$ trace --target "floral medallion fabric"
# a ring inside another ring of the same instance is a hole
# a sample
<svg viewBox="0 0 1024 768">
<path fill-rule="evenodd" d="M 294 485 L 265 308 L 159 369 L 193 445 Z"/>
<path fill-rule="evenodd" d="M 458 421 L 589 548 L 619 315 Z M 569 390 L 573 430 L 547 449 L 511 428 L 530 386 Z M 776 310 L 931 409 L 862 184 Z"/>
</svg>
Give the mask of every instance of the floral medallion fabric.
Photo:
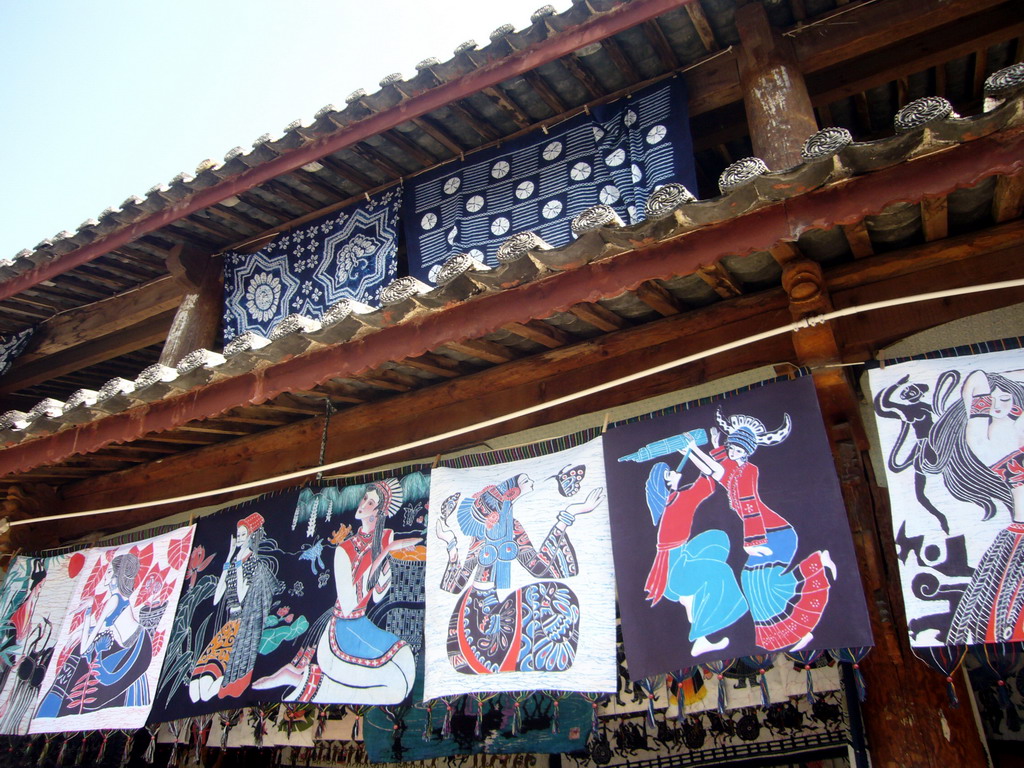
<svg viewBox="0 0 1024 768">
<path fill-rule="evenodd" d="M 0 615 L 3 623 L 0 627 L 0 734 L 19 735 L 27 733 L 47 667 L 70 600 L 75 578 L 84 564 L 85 553 L 67 554 L 48 557 L 15 557 L 10 563 L 0 596 Z"/>
<path fill-rule="evenodd" d="M 571 221 L 579 213 L 601 203 L 613 206 L 626 223 L 640 221 L 646 196 L 658 186 L 674 181 L 696 188 L 683 82 L 681 78 L 651 87 L 563 123 L 480 152 L 415 179 L 409 186 L 403 218 L 411 275 L 432 283 L 437 270 L 454 253 L 466 252 L 488 265 L 497 266 L 497 249 L 509 236 L 531 230 L 555 248 L 572 242 Z"/>
<path fill-rule="evenodd" d="M 1024 493 L 1024 351 L 1013 351 L 905 362 L 870 371 L 870 384 L 893 516 L 893 527 L 911 641 L 914 646 L 954 646 L 1023 641 L 1024 633 Z"/>
<path fill-rule="evenodd" d="M 10 369 L 14 362 L 25 349 L 28 345 L 34 332 L 34 328 L 29 328 L 20 332 L 10 334 L 0 335 L 0 377 L 4 376 Z"/>
<path fill-rule="evenodd" d="M 614 428 L 604 436 L 616 573 L 625 649 L 631 676 L 639 679 L 704 663 L 776 652 L 872 645 L 871 634 L 847 520 L 812 381 L 810 377 L 758 387 L 711 404 L 684 409 Z"/>
<path fill-rule="evenodd" d="M 615 691 L 615 599 L 601 443 L 600 438 L 572 449 L 513 462 L 466 468 L 438 468 L 433 471 L 430 500 L 432 521 L 428 538 L 425 699 L 471 693 L 534 690 L 575 691 Z"/>
<path fill-rule="evenodd" d="M 31 733 L 71 732 L 88 730 L 141 728 L 149 715 L 191 548 L 194 529 L 191 525 L 132 545 L 91 549 L 85 555 L 60 633 L 40 688 L 38 703 L 30 728 Z"/>
<path fill-rule="evenodd" d="M 160 722 L 269 703 L 304 704 L 398 704 L 407 698 L 418 675 L 423 629 L 424 529 L 430 479 L 419 471 L 342 486 L 310 487 L 266 496 L 200 519 L 181 603 L 170 641 L 173 650 L 165 664 L 151 721 Z"/>
<path fill-rule="evenodd" d="M 318 319 L 327 308 L 344 298 L 377 305 L 380 290 L 395 279 L 397 272 L 397 247 L 398 215 L 402 194 L 400 189 L 393 189 L 303 225 L 278 237 L 269 245 L 253 253 L 229 253 L 224 255 L 224 342 L 250 330 L 268 337 L 272 327 L 290 314 L 297 313 Z"/>
</svg>

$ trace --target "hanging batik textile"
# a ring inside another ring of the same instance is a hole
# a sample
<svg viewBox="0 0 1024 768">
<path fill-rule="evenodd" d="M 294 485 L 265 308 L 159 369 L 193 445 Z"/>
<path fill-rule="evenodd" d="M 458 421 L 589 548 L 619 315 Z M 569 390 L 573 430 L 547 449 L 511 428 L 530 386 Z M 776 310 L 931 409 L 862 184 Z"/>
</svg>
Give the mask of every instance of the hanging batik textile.
<svg viewBox="0 0 1024 768">
<path fill-rule="evenodd" d="M 189 526 L 133 544 L 88 550 L 84 558 L 54 651 L 41 684 L 38 705 L 30 727 L 32 733 L 141 728 L 147 722 L 152 702 L 191 549 L 194 528 Z"/>
<path fill-rule="evenodd" d="M 252 253 L 231 252 L 224 255 L 224 343 L 249 330 L 268 337 L 272 328 L 289 314 L 298 313 L 317 320 L 328 307 L 345 298 L 378 306 L 380 290 L 395 279 L 397 272 L 397 245 L 398 211 L 402 200 L 401 188 L 395 188 L 280 234 L 268 245 Z"/>
<path fill-rule="evenodd" d="M 76 578 L 85 562 L 85 553 L 80 552 L 49 556 L 18 556 L 11 560 L 0 596 L 0 616 L 3 622 L 0 626 L 0 734 L 21 735 L 26 733 L 35 708 L 43 678 L 65 616 Z"/>
<path fill-rule="evenodd" d="M 441 467 L 433 471 L 430 504 L 431 513 L 426 580 L 426 699 L 471 693 L 532 690 L 581 691 L 614 691 L 616 683 L 614 589 L 601 442 L 600 438 L 574 448 L 516 461 L 459 468 Z"/>
<path fill-rule="evenodd" d="M 407 698 L 417 675 L 417 657 L 422 641 L 424 537 L 429 481 L 420 471 L 341 486 L 319 486 L 269 495 L 200 519 L 189 574 L 171 641 L 175 652 L 165 663 L 152 720 L 158 722 L 270 702 L 306 703 L 395 704 Z"/>
<path fill-rule="evenodd" d="M 710 662 L 778 651 L 872 645 L 869 623 L 843 502 L 810 377 L 761 386 L 705 405 L 682 408 L 614 428 L 604 437 L 617 583 L 626 655 L 632 677 L 639 678 Z"/>
<path fill-rule="evenodd" d="M 905 362 L 869 371 L 877 427 L 889 492 L 902 587 L 912 646 L 949 646 L 1024 641 L 1024 505 L 1024 366 L 1024 351 L 1010 351 Z"/>
<path fill-rule="evenodd" d="M 4 376 L 10 369 L 16 360 L 27 347 L 34 333 L 34 328 L 28 328 L 19 332 L 8 334 L 0 335 L 0 377 Z"/>
<path fill-rule="evenodd" d="M 668 182 L 680 182 L 694 189 L 695 180 L 683 79 L 674 78 L 548 128 L 476 153 L 410 181 L 403 217 L 411 275 L 432 283 L 439 267 L 454 253 L 466 252 L 487 265 L 497 266 L 497 248 L 512 235 L 530 230 L 551 246 L 560 247 L 572 242 L 571 220 L 582 211 L 602 203 L 612 206 L 624 222 L 633 223 L 643 218 L 643 204 L 649 192 Z"/>
</svg>

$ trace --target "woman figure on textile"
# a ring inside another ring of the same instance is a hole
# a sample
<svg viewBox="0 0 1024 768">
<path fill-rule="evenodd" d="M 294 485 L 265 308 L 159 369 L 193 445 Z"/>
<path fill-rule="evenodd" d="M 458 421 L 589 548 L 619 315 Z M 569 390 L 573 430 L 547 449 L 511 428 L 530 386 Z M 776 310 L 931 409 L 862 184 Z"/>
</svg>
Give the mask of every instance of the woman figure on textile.
<svg viewBox="0 0 1024 768">
<path fill-rule="evenodd" d="M 132 552 L 115 556 L 109 566 L 108 596 L 96 616 L 86 613 L 83 633 L 80 640 L 59 668 L 53 685 L 43 698 L 36 717 L 58 717 L 89 712 L 111 707 L 142 706 L 149 704 L 150 694 L 145 674 L 152 661 L 152 645 L 150 635 L 135 613 L 130 601 L 140 569 L 140 559 Z"/>
<path fill-rule="evenodd" d="M 703 467 L 727 492 L 730 506 L 742 521 L 744 550 L 748 557 L 741 573 L 741 583 L 755 626 L 755 643 L 770 651 L 803 649 L 813 638 L 813 633 L 827 604 L 830 587 L 826 569 L 835 577 L 835 566 L 827 550 L 816 551 L 791 567 L 798 548 L 798 536 L 792 525 L 761 500 L 758 482 L 758 468 L 748 460 L 759 446 L 779 444 L 788 437 L 792 426 L 787 413 L 782 427 L 772 432 L 767 431 L 762 422 L 752 416 L 736 415 L 726 421 L 719 410 L 718 423 L 727 436 L 725 446 L 720 446 L 721 432 L 712 428 L 713 450 L 708 454 L 695 445 L 691 447 L 691 460 Z"/>
<path fill-rule="evenodd" d="M 210 701 L 215 695 L 219 698 L 237 697 L 249 687 L 266 617 L 270 610 L 277 585 L 275 560 L 261 553 L 260 548 L 266 539 L 263 515 L 254 513 L 239 521 L 214 593 L 213 601 L 218 607 L 218 631 L 200 655 L 193 670 L 189 684 L 189 696 L 193 702 Z"/>
<path fill-rule="evenodd" d="M 663 512 L 658 521 L 657 552 L 644 588 L 653 607 L 664 597 L 682 604 L 690 624 L 689 640 L 692 644 L 691 657 L 724 649 L 730 643 L 727 636 L 713 643 L 707 637 L 730 626 L 747 613 L 748 607 L 732 569 L 727 562 L 731 545 L 725 531 L 710 529 L 690 538 L 694 517 L 700 504 L 714 493 L 716 487 L 705 464 L 701 464 L 701 475 L 691 485 L 680 488 L 682 473 L 670 469 L 667 464 L 660 462 L 652 468 L 647 482 L 649 503 L 651 499 L 664 500 Z"/>
<path fill-rule="evenodd" d="M 353 536 L 349 526 L 343 524 L 330 539 L 336 546 L 334 557 L 334 572 L 337 600 L 333 608 L 316 622 L 307 634 L 310 641 L 290 663 L 272 675 L 260 679 L 252 686 L 257 689 L 268 689 L 283 685 L 293 686 L 293 690 L 283 698 L 287 701 L 386 705 L 402 702 L 411 691 L 415 677 L 415 660 L 411 648 L 394 634 L 378 627 L 365 615 L 370 602 L 383 600 L 391 586 L 390 556 L 392 552 L 419 544 L 420 538 L 394 540 L 394 531 L 386 526 L 386 520 L 402 508 L 403 490 L 398 479 L 390 478 L 368 485 L 354 515 L 361 525 Z"/>
<path fill-rule="evenodd" d="M 461 595 L 451 616 L 447 644 L 450 663 L 456 671 L 467 674 L 486 674 L 509 671 L 562 671 L 572 666 L 578 643 L 580 612 L 578 599 L 569 587 L 559 581 L 542 581 L 527 585 L 501 598 L 498 591 L 509 589 L 511 563 L 516 560 L 535 578 L 566 578 L 579 573 L 577 557 L 566 530 L 578 516 L 592 512 L 603 499 L 603 489 L 591 490 L 585 501 L 571 504 L 558 513 L 557 519 L 541 546 L 536 549 L 512 510 L 516 500 L 533 489 L 533 481 L 524 473 L 496 485 L 489 486 L 459 503 L 457 493 L 445 500 L 435 533 L 448 548 L 448 563 L 440 585 L 445 591 Z M 458 542 L 447 521 L 454 510 L 462 533 L 471 538 L 464 563 L 459 564 Z"/>
<path fill-rule="evenodd" d="M 983 520 L 990 520 L 1002 504 L 1010 511 L 1011 525 L 999 532 L 978 563 L 971 580 L 956 608 L 946 640 L 947 644 L 967 644 L 1024 641 L 1024 590 L 1019 589 L 1024 579 L 1024 418 L 1024 384 L 1003 375 L 974 370 L 964 381 L 959 397 L 939 417 L 929 439 L 930 451 L 923 464 L 925 471 L 941 475 L 948 490 L 956 499 L 980 505 L 984 511 Z M 943 390 L 945 384 L 959 377 L 954 371 L 942 376 L 936 390 Z"/>
</svg>

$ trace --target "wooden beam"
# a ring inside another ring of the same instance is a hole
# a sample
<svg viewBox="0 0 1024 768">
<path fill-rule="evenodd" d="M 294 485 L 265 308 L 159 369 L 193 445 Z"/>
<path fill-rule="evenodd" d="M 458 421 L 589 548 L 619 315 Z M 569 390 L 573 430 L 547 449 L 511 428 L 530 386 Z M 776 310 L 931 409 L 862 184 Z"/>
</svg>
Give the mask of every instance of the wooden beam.
<svg viewBox="0 0 1024 768">
<path fill-rule="evenodd" d="M 457 378 L 466 372 L 458 361 L 433 353 L 426 353 L 415 357 L 408 357 L 400 361 L 399 365 L 410 367 L 419 370 L 444 378 Z"/>
<path fill-rule="evenodd" d="M 880 50 L 921 34 L 929 34 L 950 24 L 960 23 L 962 19 L 1002 4 L 1013 5 L 1005 0 L 904 0 L 900 2 L 866 3 L 854 9 L 838 9 L 835 13 L 818 16 L 813 23 L 793 29 L 788 35 L 793 41 L 795 55 L 804 73 L 815 72 L 829 68 L 837 63 L 875 54 Z M 959 39 L 969 39 L 966 35 Z"/>
<path fill-rule="evenodd" d="M 782 241 L 792 241 L 804 232 L 839 222 L 859 221 L 895 202 L 915 201 L 979 183 L 984 178 L 1019 171 L 1024 163 L 1024 128 L 1012 128 L 934 152 L 906 163 L 858 176 L 681 235 L 550 275 L 544 279 L 460 303 L 419 317 L 416 323 L 399 323 L 370 333 L 353 343 L 325 347 L 170 398 L 0 450 L 0 474 L 16 472 L 76 454 L 86 453 L 113 442 L 124 442 L 165 431 L 194 419 L 211 417 L 242 404 L 265 402 L 283 392 L 311 387 L 330 378 L 354 375 L 415 352 L 484 337 L 507 323 L 546 317 L 586 300 L 616 297 L 650 279 L 666 279 L 692 273 L 697 267 L 727 256 L 768 250 Z"/>
<path fill-rule="evenodd" d="M 525 323 L 508 323 L 503 328 L 514 334 L 548 348 L 556 348 L 564 346 L 572 341 L 572 337 L 567 333 L 555 327 L 538 320 L 532 320 Z"/>
<path fill-rule="evenodd" d="M 381 134 L 381 137 L 386 141 L 394 145 L 414 160 L 425 167 L 431 167 L 437 163 L 438 159 L 421 147 L 405 137 L 396 129 L 392 129 Z"/>
<path fill-rule="evenodd" d="M 756 297 L 745 297 L 725 311 L 717 307 L 661 320 L 638 328 L 578 343 L 569 348 L 549 351 L 391 399 L 387 410 L 373 404 L 346 409 L 344 418 L 332 418 L 328 430 L 328 460 L 335 460 L 416 435 L 425 435 L 460 424 L 471 424 L 537 399 L 540 390 L 552 397 L 579 388 L 580 381 L 604 382 L 628 370 L 666 360 L 713 343 L 751 333 L 766 322 L 788 322 L 784 299 L 778 291 Z M 89 508 L 119 494 L 121 499 L 160 498 L 176 477 L 180 488 L 182 473 L 187 471 L 191 489 L 222 488 L 227 478 L 240 482 L 315 464 L 318 457 L 323 419 L 314 418 L 184 455 L 64 488 L 66 511 Z M 645 384 L 637 383 L 609 398 L 596 399 L 603 406 L 616 401 L 625 402 L 644 396 Z M 660 380 L 658 392 L 681 386 L 679 374 Z M 695 365 L 692 376 L 698 380 L 721 366 Z M 727 365 L 751 366 L 750 359 L 740 351 Z M 540 415 L 533 423 L 543 424 L 566 413 Z M 784 340 L 776 351 L 785 356 L 790 345 Z M 146 509 L 151 517 L 165 513 Z M 756 353 L 763 355 L 770 344 Z"/>
<path fill-rule="evenodd" d="M 774 290 L 658 320 L 649 324 L 536 355 L 392 398 L 385 409 L 376 404 L 346 409 L 344 419 L 331 419 L 327 460 L 357 456 L 416 438 L 428 437 L 459 425 L 468 425 L 579 389 L 581 381 L 596 383 L 790 322 L 789 306 L 782 291 Z M 65 511 L 95 508 L 109 504 L 139 503 L 176 494 L 184 481 L 197 490 L 267 477 L 315 465 L 323 421 L 318 417 L 150 464 L 65 486 Z M 680 389 L 777 360 L 793 360 L 792 333 L 748 346 L 557 409 L 516 420 L 484 433 L 494 436 Z M 898 326 L 902 333 L 913 333 L 954 318 L 1024 298 L 1024 290 L 1017 289 L 1000 298 L 994 294 L 958 297 L 938 304 L 934 311 L 922 312 L 917 305 L 897 306 L 883 312 L 876 323 L 858 324 L 846 317 L 839 332 L 852 351 L 844 359 L 865 359 L 864 349 L 873 347 L 876 332 L 887 338 L 891 327 Z M 899 290 L 916 293 L 923 280 L 939 288 L 979 275 L 986 280 L 992 273 L 982 256 L 961 269 L 958 265 L 942 265 L 928 275 L 903 278 L 903 285 L 876 284 L 860 289 L 866 296 L 890 295 Z M 476 433 L 401 455 L 395 460 L 414 460 L 486 438 Z M 118 516 L 119 527 L 147 522 L 169 511 L 143 508 L 138 515 Z M 1013 260 L 1004 260 L 1005 269 L 1014 269 Z"/>
<path fill-rule="evenodd" d="M 667 39 L 657 20 L 649 20 L 642 25 L 645 35 L 657 53 L 663 67 L 669 71 L 677 69 L 680 65 L 679 60 Z M 696 4 L 697 0 L 693 0 L 686 6 L 689 7 Z"/>
<path fill-rule="evenodd" d="M 865 222 L 862 220 L 851 224 L 842 226 L 842 230 L 846 237 L 852 253 L 855 258 L 862 258 L 873 255 L 874 251 Z"/>
<path fill-rule="evenodd" d="M 517 355 L 515 351 L 501 345 L 482 339 L 468 339 L 461 341 L 455 341 L 447 342 L 444 346 L 462 354 L 494 363 L 503 363 L 515 359 Z"/>
<path fill-rule="evenodd" d="M 670 316 L 681 312 L 681 306 L 674 296 L 660 284 L 653 281 L 645 281 L 635 289 L 635 296 L 653 310 L 664 316 Z"/>
<path fill-rule="evenodd" d="M 697 276 L 713 289 L 720 297 L 728 299 L 741 295 L 743 291 L 738 282 L 719 261 L 711 265 L 702 265 L 696 272 Z"/>
<path fill-rule="evenodd" d="M 410 121 L 422 131 L 428 135 L 455 155 L 460 155 L 465 151 L 465 147 L 430 119 L 426 117 L 422 117 Z"/>
<path fill-rule="evenodd" d="M 521 129 L 528 128 L 532 123 L 530 116 L 526 113 L 500 87 L 494 86 L 482 89 L 482 93 L 488 97 L 501 109 L 506 112 L 512 121 Z"/>
<path fill-rule="evenodd" d="M 719 46 L 699 0 L 693 0 L 685 5 L 686 10 L 694 29 L 701 40 L 707 52 L 712 53 L 718 50 Z"/>
<path fill-rule="evenodd" d="M 143 321 L 173 309 L 180 303 L 183 288 L 170 277 L 165 277 L 119 295 L 61 313 L 46 320 L 38 325 L 28 348 L 18 360 L 23 364 L 58 353 L 109 334 L 124 330 Z"/>
<path fill-rule="evenodd" d="M 920 204 L 924 237 L 927 242 L 945 238 L 948 234 L 948 205 L 946 196 L 923 198 Z"/>
<path fill-rule="evenodd" d="M 1019 217 L 1024 209 L 1024 173 L 1019 173 L 1012 175 L 1004 175 L 997 178 L 992 210 L 994 221 L 1003 222 Z"/>
<path fill-rule="evenodd" d="M 610 332 L 623 329 L 629 325 L 627 321 L 615 313 L 596 303 L 588 302 L 581 302 L 570 307 L 569 312 L 581 320 L 604 332 Z"/>
<path fill-rule="evenodd" d="M 596 79 L 577 58 L 573 53 L 560 60 L 573 77 L 577 79 L 589 93 L 592 98 L 598 98 L 604 95 L 605 92 Z"/>
<path fill-rule="evenodd" d="M 54 354 L 23 363 L 19 359 L 12 368 L 0 381 L 0 393 L 14 392 L 117 357 L 159 343 L 166 338 L 175 314 L 173 310 L 163 312 L 125 329 L 92 339 Z"/>
<path fill-rule="evenodd" d="M 524 78 L 529 85 L 534 88 L 551 110 L 554 115 L 558 115 L 563 113 L 567 110 L 567 106 L 553 89 L 544 79 L 542 76 L 535 72 L 524 73 Z"/>
<path fill-rule="evenodd" d="M 376 185 L 374 181 L 349 165 L 333 157 L 322 157 L 318 161 L 342 178 L 348 181 L 363 190 L 373 189 Z"/>
<path fill-rule="evenodd" d="M 809 72 L 805 62 L 801 62 L 814 103 L 830 103 L 935 67 L 942 71 L 936 73 L 939 88 L 942 84 L 944 63 L 969 55 L 979 48 L 1005 42 L 1024 33 L 1024 23 L 1017 5 L 1011 2 L 987 9 L 973 15 L 966 15 L 941 27 L 935 26 L 876 49 L 853 60 L 836 57 L 829 67 Z"/>
</svg>

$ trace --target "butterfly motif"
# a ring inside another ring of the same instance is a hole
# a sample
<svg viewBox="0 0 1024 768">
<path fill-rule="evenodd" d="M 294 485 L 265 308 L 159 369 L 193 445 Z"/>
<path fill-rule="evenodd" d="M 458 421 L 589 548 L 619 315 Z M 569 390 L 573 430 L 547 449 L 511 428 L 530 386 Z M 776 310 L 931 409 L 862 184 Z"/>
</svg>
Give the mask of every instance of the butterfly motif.
<svg viewBox="0 0 1024 768">
<path fill-rule="evenodd" d="M 574 495 L 580 491 L 582 482 L 586 473 L 586 466 L 581 464 L 574 466 L 567 465 L 560 470 L 557 474 L 551 477 L 557 478 L 559 493 L 565 497 L 569 497 Z"/>
</svg>

